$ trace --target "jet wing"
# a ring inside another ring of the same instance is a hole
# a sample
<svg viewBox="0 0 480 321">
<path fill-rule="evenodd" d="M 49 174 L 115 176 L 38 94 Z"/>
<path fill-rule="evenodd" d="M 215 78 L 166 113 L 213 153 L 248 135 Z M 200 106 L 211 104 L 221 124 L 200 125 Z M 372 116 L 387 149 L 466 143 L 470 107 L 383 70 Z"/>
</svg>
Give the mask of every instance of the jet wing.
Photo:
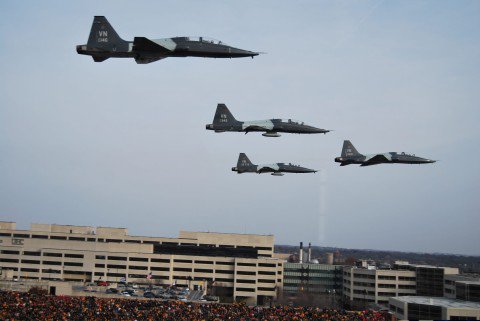
<svg viewBox="0 0 480 321">
<path fill-rule="evenodd" d="M 244 128 L 246 129 L 243 129 L 247 132 L 254 131 L 263 131 L 268 129 L 262 126 L 256 125 L 251 125 Z"/>
<path fill-rule="evenodd" d="M 135 60 L 137 64 L 146 64 L 167 58 L 165 56 L 163 57 L 146 57 L 138 56 L 140 57 L 136 57 Z"/>
<path fill-rule="evenodd" d="M 382 163 L 388 162 L 389 161 L 383 154 L 379 154 L 369 159 L 360 165 L 361 166 L 367 166 L 376 165 Z"/>
<path fill-rule="evenodd" d="M 273 172 L 277 171 L 271 167 L 267 166 L 264 166 L 262 167 L 257 170 L 259 174 L 260 173 Z"/>
<path fill-rule="evenodd" d="M 173 52 L 165 47 L 164 47 L 159 44 L 152 41 L 147 38 L 143 37 L 135 37 L 134 39 L 133 46 L 133 50 L 139 52 L 148 52 L 161 53 L 168 54 Z"/>
</svg>

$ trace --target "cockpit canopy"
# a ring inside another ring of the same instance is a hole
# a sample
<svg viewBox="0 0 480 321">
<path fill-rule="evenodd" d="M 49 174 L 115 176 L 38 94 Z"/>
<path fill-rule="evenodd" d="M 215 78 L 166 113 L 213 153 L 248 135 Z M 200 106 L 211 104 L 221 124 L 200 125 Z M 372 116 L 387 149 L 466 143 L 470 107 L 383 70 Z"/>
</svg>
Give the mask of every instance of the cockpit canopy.
<svg viewBox="0 0 480 321">
<path fill-rule="evenodd" d="M 185 41 L 201 42 L 206 43 L 216 44 L 223 45 L 227 45 L 227 44 L 219 40 L 208 37 L 177 37 L 177 39 L 181 39 Z"/>
<path fill-rule="evenodd" d="M 304 122 L 292 119 L 276 119 L 284 123 L 292 124 L 305 125 L 305 123 Z"/>
</svg>

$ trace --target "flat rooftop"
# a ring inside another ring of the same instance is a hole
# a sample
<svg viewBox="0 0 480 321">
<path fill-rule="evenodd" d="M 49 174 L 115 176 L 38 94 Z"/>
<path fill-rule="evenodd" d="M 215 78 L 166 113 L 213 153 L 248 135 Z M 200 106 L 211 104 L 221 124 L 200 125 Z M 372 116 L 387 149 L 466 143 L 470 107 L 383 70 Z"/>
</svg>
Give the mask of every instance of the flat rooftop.
<svg viewBox="0 0 480 321">
<path fill-rule="evenodd" d="M 393 298 L 391 298 L 402 302 L 428 305 L 439 306 L 447 308 L 461 308 L 480 309 L 480 303 L 477 302 L 465 301 L 453 299 L 438 297 L 413 296 L 412 296 L 402 296 Z"/>
</svg>

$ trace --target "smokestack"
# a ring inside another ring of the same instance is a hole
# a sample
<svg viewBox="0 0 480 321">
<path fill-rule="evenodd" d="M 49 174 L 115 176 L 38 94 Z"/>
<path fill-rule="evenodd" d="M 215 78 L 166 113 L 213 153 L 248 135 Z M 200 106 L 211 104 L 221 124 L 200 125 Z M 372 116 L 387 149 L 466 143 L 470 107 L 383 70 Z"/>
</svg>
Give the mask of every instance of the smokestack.
<svg viewBox="0 0 480 321">
<path fill-rule="evenodd" d="M 303 263 L 303 242 L 300 242 L 299 258 L 299 263 Z"/>
<path fill-rule="evenodd" d="M 333 253 L 326 253 L 326 261 L 328 262 L 325 262 L 329 265 L 333 265 L 334 260 L 334 256 Z"/>
<path fill-rule="evenodd" d="M 311 244 L 309 241 L 308 250 L 308 257 L 307 261 L 309 264 L 312 260 L 311 253 Z"/>
</svg>

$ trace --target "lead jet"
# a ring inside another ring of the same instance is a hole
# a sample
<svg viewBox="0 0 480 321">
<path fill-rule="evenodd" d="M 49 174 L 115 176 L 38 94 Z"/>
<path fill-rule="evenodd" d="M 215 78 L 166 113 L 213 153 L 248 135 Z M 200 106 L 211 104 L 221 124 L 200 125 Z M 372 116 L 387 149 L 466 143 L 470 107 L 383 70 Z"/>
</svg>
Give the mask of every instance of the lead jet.
<svg viewBox="0 0 480 321">
<path fill-rule="evenodd" d="M 282 136 L 278 132 L 302 134 L 312 134 L 321 133 L 326 134 L 330 130 L 321 129 L 308 125 L 303 122 L 297 121 L 291 119 L 285 120 L 279 119 L 275 119 L 251 121 L 237 121 L 231 113 L 225 104 L 218 104 L 214 117 L 213 124 L 206 125 L 206 130 L 213 130 L 218 133 L 227 131 L 240 132 L 245 132 L 246 135 L 249 132 L 264 132 L 262 135 L 266 137 L 278 137 Z"/>
<path fill-rule="evenodd" d="M 290 164 L 280 163 L 268 164 L 254 165 L 248 158 L 245 153 L 240 153 L 237 163 L 237 166 L 231 169 L 239 174 L 244 173 L 259 173 L 257 174 L 266 173 L 270 173 L 274 176 L 283 176 L 283 173 L 316 173 L 316 170 L 310 169 L 289 163 Z"/>
<path fill-rule="evenodd" d="M 76 45 L 77 53 L 91 56 L 95 62 L 101 62 L 109 58 L 134 58 L 138 64 L 145 64 L 169 57 L 186 57 L 191 56 L 195 57 L 224 58 L 253 57 L 258 55 L 259 53 L 231 47 L 220 41 L 215 40 L 202 37 L 179 37 L 159 39 L 150 39 L 143 37 L 135 37 L 133 42 L 122 40 L 104 16 L 95 16 L 90 33 L 88 41 L 86 45 Z"/>
<path fill-rule="evenodd" d="M 352 164 L 360 164 L 360 166 L 368 166 L 386 163 L 420 164 L 435 163 L 436 161 L 415 156 L 404 153 L 390 152 L 378 154 L 372 154 L 366 155 L 360 154 L 349 140 L 345 140 L 343 146 L 341 157 L 336 157 L 334 161 L 340 163 L 340 166 L 344 166 Z"/>
</svg>

